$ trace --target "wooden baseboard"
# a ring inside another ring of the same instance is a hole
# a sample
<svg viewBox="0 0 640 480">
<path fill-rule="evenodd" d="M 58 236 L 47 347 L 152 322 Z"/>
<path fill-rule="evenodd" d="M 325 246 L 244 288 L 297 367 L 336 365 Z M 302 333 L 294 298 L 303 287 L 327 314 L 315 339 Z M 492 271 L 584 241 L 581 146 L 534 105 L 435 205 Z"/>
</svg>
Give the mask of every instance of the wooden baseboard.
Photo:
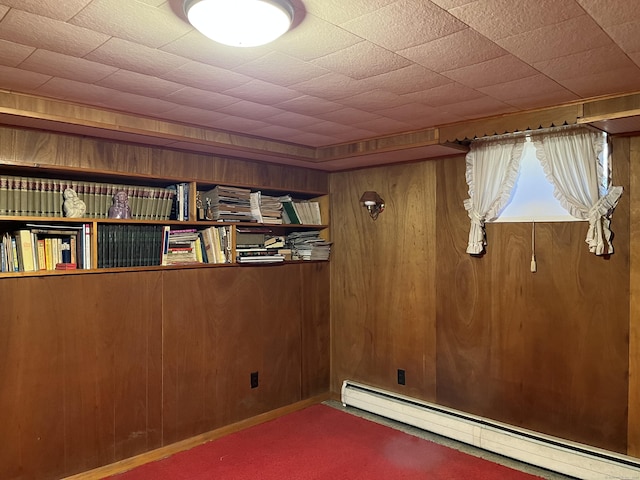
<svg viewBox="0 0 640 480">
<path fill-rule="evenodd" d="M 330 393 L 326 393 L 283 407 L 243 420 L 239 422 L 177 442 L 121 461 L 67 477 L 60 480 L 98 480 L 125 472 L 141 465 L 165 458 L 179 452 L 187 450 L 207 442 L 262 423 L 322 402 L 330 399 Z"/>
</svg>

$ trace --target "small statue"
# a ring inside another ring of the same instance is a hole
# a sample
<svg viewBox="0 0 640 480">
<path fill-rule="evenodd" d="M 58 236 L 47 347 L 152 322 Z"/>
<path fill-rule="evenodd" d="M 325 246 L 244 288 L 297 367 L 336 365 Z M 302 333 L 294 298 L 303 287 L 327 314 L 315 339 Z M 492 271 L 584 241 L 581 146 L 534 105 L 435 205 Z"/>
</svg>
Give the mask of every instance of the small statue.
<svg viewBox="0 0 640 480">
<path fill-rule="evenodd" d="M 128 203 L 128 194 L 124 191 L 118 191 L 113 198 L 113 203 L 108 212 L 108 218 L 125 219 L 131 218 L 131 211 L 130 207 Z"/>
<path fill-rule="evenodd" d="M 85 202 L 80 199 L 77 194 L 74 190 L 70 188 L 66 188 L 63 193 L 64 200 L 63 205 L 64 213 L 66 217 L 75 218 L 80 218 L 84 216 L 86 211 L 86 206 Z"/>
</svg>

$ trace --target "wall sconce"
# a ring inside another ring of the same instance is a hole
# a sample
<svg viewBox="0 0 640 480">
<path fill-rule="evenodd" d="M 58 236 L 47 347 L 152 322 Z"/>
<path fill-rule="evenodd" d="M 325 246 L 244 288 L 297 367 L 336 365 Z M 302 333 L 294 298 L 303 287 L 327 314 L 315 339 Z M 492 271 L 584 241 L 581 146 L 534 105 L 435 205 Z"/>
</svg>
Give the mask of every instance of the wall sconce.
<svg viewBox="0 0 640 480">
<path fill-rule="evenodd" d="M 372 219 L 375 220 L 377 219 L 379 214 L 384 210 L 385 205 L 384 201 L 377 192 L 373 191 L 367 191 L 363 193 L 360 199 L 361 205 L 365 207 L 368 211 Z"/>
</svg>

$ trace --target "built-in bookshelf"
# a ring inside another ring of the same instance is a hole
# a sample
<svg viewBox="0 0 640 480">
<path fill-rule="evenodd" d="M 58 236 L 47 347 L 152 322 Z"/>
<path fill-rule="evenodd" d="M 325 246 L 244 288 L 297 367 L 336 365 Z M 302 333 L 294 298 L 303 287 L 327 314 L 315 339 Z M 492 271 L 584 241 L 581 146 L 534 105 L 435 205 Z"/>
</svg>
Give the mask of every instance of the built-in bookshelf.
<svg viewBox="0 0 640 480">
<path fill-rule="evenodd" d="M 222 184 L 181 179 L 87 171 L 79 169 L 0 166 L 0 277 L 92 273 L 118 270 L 236 266 L 282 263 L 296 261 L 328 260 L 330 250 L 328 196 L 322 192 L 273 190 L 267 187 Z M 70 190 L 82 203 L 85 212 L 79 217 L 70 216 L 69 208 L 65 206 L 65 193 Z M 128 204 L 127 215 L 109 215 L 115 195 L 124 191 Z M 250 235 L 252 243 L 236 243 L 238 238 L 243 242 Z"/>
</svg>

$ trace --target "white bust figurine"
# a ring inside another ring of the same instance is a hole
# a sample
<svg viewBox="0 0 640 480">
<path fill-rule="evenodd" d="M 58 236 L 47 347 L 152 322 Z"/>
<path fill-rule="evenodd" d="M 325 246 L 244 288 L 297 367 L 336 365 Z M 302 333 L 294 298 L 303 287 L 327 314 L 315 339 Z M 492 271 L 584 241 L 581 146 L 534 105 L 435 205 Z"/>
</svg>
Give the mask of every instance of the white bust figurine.
<svg viewBox="0 0 640 480">
<path fill-rule="evenodd" d="M 76 192 L 72 189 L 68 188 L 63 191 L 64 200 L 63 207 L 65 216 L 73 218 L 79 218 L 84 216 L 86 211 L 86 204 L 78 197 Z"/>
</svg>

